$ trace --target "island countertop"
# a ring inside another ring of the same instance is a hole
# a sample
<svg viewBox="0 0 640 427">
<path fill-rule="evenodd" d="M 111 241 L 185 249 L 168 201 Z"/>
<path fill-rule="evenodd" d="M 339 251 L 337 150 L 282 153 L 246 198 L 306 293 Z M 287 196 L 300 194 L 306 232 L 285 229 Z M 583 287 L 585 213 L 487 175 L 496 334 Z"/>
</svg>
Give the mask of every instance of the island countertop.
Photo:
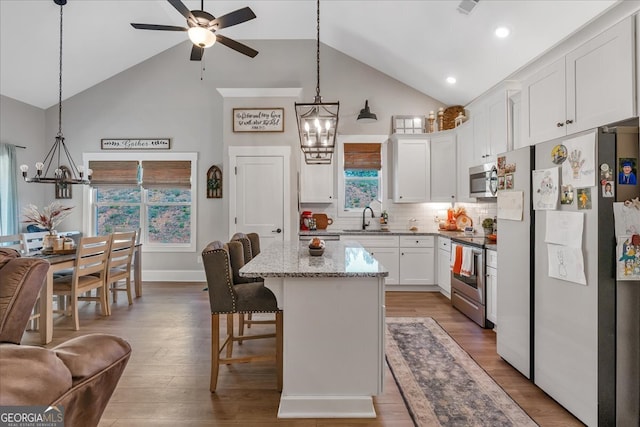
<svg viewBox="0 0 640 427">
<path fill-rule="evenodd" d="M 308 249 L 308 242 L 295 241 L 275 242 L 266 248 L 246 265 L 240 269 L 240 275 L 244 277 L 386 277 L 390 273 L 357 242 L 348 241 L 327 241 L 324 254 L 320 256 L 310 256 Z"/>
</svg>

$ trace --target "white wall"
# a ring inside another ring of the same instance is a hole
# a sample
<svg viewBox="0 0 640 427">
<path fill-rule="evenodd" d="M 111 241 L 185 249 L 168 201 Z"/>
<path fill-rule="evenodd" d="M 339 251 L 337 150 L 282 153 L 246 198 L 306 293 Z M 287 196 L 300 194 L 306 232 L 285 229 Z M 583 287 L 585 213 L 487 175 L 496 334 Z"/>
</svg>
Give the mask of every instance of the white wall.
<svg viewBox="0 0 640 427">
<path fill-rule="evenodd" d="M 168 137 L 172 139 L 172 151 L 198 152 L 198 175 L 202 180 L 211 164 L 224 165 L 228 145 L 289 145 L 297 149 L 298 141 L 292 100 L 274 98 L 225 101 L 216 88 L 303 88 L 300 101 L 313 102 L 316 84 L 316 49 L 314 40 L 290 40 L 286 41 L 243 41 L 261 52 L 252 60 L 221 45 L 207 50 L 202 64 L 189 61 L 190 44 L 186 41 L 63 102 L 63 130 L 68 147 L 77 163 L 85 152 L 99 152 L 101 138 Z M 445 105 L 329 47 L 321 45 L 321 94 L 326 101 L 340 101 L 340 115 L 339 132 L 343 134 L 390 134 L 391 115 L 424 114 Z M 204 185 L 199 185 L 198 206 L 197 253 L 161 253 L 145 254 L 143 258 L 145 272 L 163 272 L 163 277 L 189 279 L 185 271 L 201 272 L 201 266 L 196 264 L 196 254 L 212 239 L 228 240 L 227 199 L 206 199 Z M 285 108 L 285 133 L 278 135 L 256 134 L 234 134 L 231 129 L 231 109 L 235 106 L 253 107 L 266 105 Z M 39 135 L 47 135 L 52 143 L 59 123 L 57 105 L 46 110 L 44 132 L 41 118 Z M 367 98 L 371 109 L 378 116 L 378 123 L 359 125 L 355 120 Z M 69 229 L 81 223 L 81 210 L 77 208 L 60 229 Z M 69 203 L 80 207 L 84 202 L 82 192 L 77 186 Z M 34 147 L 39 143 L 37 150 L 44 150 L 41 136 L 29 144 Z M 297 170 L 298 156 L 292 156 L 292 171 Z M 297 193 L 295 174 L 292 178 L 292 195 Z M 45 196 L 53 199 L 53 187 Z M 30 164 L 35 163 L 35 158 L 24 161 Z M 228 179 L 228 171 L 223 170 L 224 179 Z M 26 203 L 21 192 L 20 204 Z M 15 114 L 22 115 L 17 107 Z"/>
</svg>

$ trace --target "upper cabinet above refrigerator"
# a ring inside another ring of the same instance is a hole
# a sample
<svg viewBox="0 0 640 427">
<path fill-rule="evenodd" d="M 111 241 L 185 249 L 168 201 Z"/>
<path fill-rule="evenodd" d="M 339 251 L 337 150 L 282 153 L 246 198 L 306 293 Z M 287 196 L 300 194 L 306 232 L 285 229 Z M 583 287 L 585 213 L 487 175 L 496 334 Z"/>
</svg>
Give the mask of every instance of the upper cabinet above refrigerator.
<svg viewBox="0 0 640 427">
<path fill-rule="evenodd" d="M 635 115 L 634 94 L 634 24 L 633 17 L 629 17 L 578 47 L 559 60 L 535 73 L 522 82 L 523 144 L 530 145 L 579 132 L 606 124 L 630 118 Z"/>
</svg>

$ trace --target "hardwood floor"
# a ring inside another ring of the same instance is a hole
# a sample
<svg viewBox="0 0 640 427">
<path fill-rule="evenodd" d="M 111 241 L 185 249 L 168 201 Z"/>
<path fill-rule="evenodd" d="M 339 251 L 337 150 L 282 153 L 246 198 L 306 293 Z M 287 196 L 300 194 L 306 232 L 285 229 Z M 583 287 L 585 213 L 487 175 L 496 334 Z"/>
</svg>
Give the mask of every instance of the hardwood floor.
<svg viewBox="0 0 640 427">
<path fill-rule="evenodd" d="M 112 306 L 112 317 L 101 317 L 96 303 L 80 303 L 80 331 L 73 331 L 71 318 L 57 317 L 54 323 L 54 339 L 49 348 L 74 336 L 97 332 L 111 333 L 127 339 L 133 348 L 131 359 L 103 416 L 100 426 L 209 426 L 286 426 L 305 427 L 346 426 L 414 426 L 390 372 L 386 369 L 384 394 L 374 398 L 378 419 L 307 419 L 281 420 L 276 417 L 280 393 L 276 392 L 276 375 L 273 363 L 238 364 L 220 368 L 217 393 L 209 393 L 210 343 L 210 316 L 208 294 L 203 291 L 204 283 L 144 282 L 144 296 L 136 299 L 131 307 L 124 297 Z M 581 426 L 580 422 L 500 358 L 496 353 L 495 332 L 480 328 L 452 307 L 448 299 L 438 293 L 387 292 L 386 314 L 390 317 L 433 317 L 509 394 L 541 426 Z M 234 352 L 250 354 L 274 345 L 273 340 L 257 340 L 235 347 Z M 26 331 L 22 344 L 37 344 L 37 333 Z M 256 332 L 270 326 L 254 325 Z"/>
</svg>

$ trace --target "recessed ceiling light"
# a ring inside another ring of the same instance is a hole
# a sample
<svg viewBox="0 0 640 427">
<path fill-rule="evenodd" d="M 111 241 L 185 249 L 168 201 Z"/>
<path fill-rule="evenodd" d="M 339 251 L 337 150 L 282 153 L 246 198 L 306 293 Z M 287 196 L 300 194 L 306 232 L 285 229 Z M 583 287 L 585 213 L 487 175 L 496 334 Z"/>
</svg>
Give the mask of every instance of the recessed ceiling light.
<svg viewBox="0 0 640 427">
<path fill-rule="evenodd" d="M 450 76 L 446 78 L 446 82 L 450 84 L 455 84 L 457 80 L 456 79 L 455 77 L 451 76 Z"/>
<path fill-rule="evenodd" d="M 495 29 L 495 35 L 500 38 L 506 38 L 510 33 L 510 32 L 509 28 L 502 26 Z"/>
</svg>

